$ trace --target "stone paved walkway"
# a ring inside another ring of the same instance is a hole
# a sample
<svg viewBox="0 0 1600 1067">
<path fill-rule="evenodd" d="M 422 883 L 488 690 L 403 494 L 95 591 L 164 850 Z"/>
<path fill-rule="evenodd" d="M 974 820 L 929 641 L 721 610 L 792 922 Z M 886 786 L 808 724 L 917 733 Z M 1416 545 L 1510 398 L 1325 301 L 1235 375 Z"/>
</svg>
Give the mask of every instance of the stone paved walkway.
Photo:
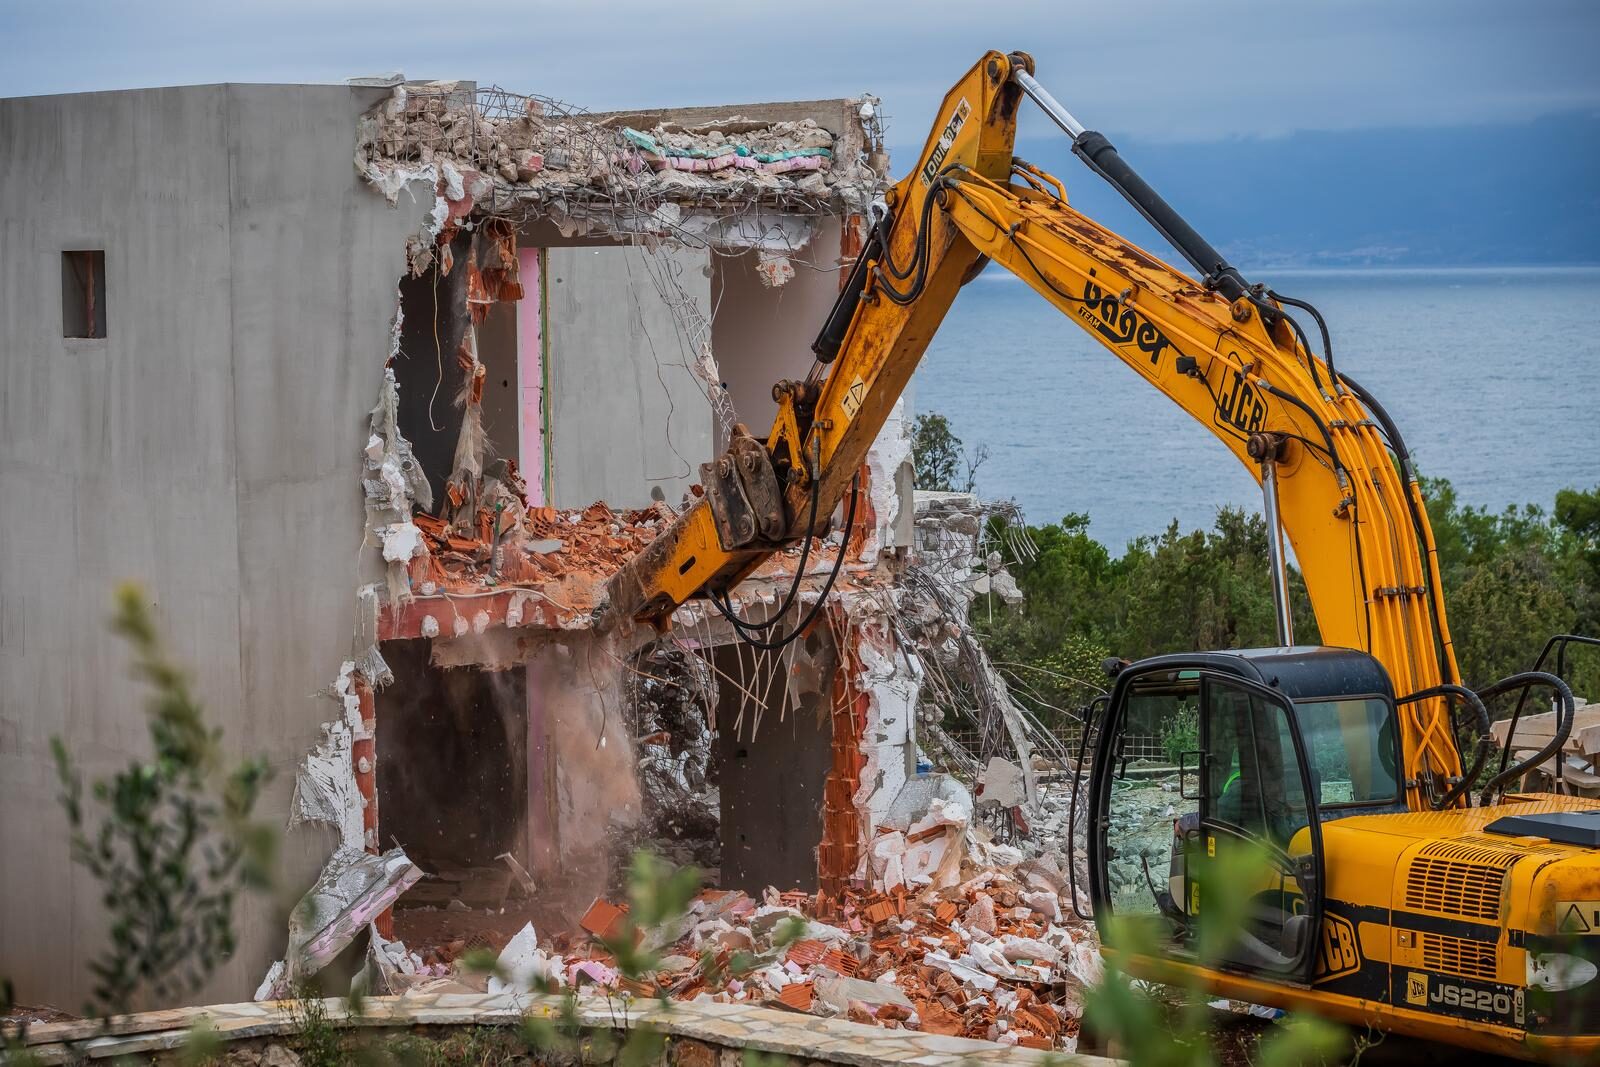
<svg viewBox="0 0 1600 1067">
<path fill-rule="evenodd" d="M 799 1062 L 874 1067 L 884 1064 L 915 1064 L 924 1067 L 958 1067 L 962 1065 L 1039 1065 L 1064 1062 L 1062 1057 L 1031 1050 L 904 1030 L 893 1030 L 752 1005 L 705 1002 L 674 1003 L 669 1012 L 649 1001 L 626 1012 L 628 1025 L 650 1024 L 678 1038 L 728 1050 L 718 1060 L 738 1064 L 736 1050 L 749 1049 L 788 1056 Z M 217 1005 L 149 1012 L 123 1017 L 106 1028 L 96 1020 L 37 1025 L 28 1032 L 29 1049 L 46 1064 L 145 1055 L 181 1047 L 190 1028 L 203 1019 L 226 1041 L 281 1037 L 295 1030 L 284 1002 Z M 324 1002 L 330 1022 L 352 1028 L 510 1024 L 530 1012 L 556 1013 L 561 998 L 532 995 L 440 994 L 433 995 L 366 998 L 360 1016 L 348 1016 L 342 999 Z M 617 1027 L 624 1013 L 596 997 L 579 1000 L 579 1015 L 584 1025 L 605 1029 Z M 1115 1063 L 1098 1057 L 1073 1057 L 1070 1062 L 1090 1067 Z"/>
</svg>

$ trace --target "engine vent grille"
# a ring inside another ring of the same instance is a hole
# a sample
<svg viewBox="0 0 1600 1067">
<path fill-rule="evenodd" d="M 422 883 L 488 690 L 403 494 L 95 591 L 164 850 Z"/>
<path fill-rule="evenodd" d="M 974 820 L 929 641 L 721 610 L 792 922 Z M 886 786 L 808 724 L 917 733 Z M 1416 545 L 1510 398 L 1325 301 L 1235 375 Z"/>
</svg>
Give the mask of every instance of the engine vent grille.
<svg viewBox="0 0 1600 1067">
<path fill-rule="evenodd" d="M 1471 979 L 1493 981 L 1497 978 L 1497 945 L 1488 942 L 1423 932 L 1420 936 L 1424 967 L 1433 971 L 1452 974 Z"/>
<path fill-rule="evenodd" d="M 1429 911 L 1470 918 L 1498 920 L 1506 872 L 1520 857 L 1516 854 L 1450 841 L 1436 841 L 1423 846 L 1411 863 L 1406 884 L 1405 905 L 1408 909 Z"/>
</svg>

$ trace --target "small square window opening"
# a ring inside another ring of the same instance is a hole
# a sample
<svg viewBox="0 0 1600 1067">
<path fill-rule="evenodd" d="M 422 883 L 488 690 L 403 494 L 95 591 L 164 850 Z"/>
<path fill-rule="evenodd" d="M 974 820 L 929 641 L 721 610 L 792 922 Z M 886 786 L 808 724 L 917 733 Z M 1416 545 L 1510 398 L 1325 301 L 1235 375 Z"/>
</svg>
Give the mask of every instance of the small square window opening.
<svg viewBox="0 0 1600 1067">
<path fill-rule="evenodd" d="M 105 256 L 104 250 L 73 250 L 61 252 L 63 336 L 67 338 L 104 338 L 106 334 Z"/>
</svg>

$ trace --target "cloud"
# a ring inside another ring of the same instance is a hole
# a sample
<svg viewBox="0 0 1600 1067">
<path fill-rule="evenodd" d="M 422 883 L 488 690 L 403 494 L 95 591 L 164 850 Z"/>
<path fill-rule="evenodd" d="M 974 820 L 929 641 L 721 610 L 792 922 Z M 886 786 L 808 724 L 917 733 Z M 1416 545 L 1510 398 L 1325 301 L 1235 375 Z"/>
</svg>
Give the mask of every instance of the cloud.
<svg viewBox="0 0 1600 1067">
<path fill-rule="evenodd" d="M 838 96 L 869 90 L 883 97 L 895 145 L 919 144 L 945 91 L 987 46 L 1032 51 L 1042 80 L 1087 123 L 1114 135 L 1171 141 L 1281 135 L 1295 130 L 1454 125 L 1523 120 L 1558 111 L 1600 107 L 1600 67 L 1592 58 L 1600 36 L 1600 6 L 1586 0 L 1302 0 L 1296 4 L 1231 0 L 1123 0 L 1119 3 L 947 0 L 872 5 L 826 0 L 794 5 L 748 0 L 687 2 L 576 0 L 479 6 L 405 0 L 314 3 L 304 0 L 141 3 L 66 1 L 9 4 L 0 13 L 0 96 L 216 81 L 340 81 L 352 75 L 400 69 L 411 77 L 463 77 L 557 97 L 594 109 Z"/>
</svg>

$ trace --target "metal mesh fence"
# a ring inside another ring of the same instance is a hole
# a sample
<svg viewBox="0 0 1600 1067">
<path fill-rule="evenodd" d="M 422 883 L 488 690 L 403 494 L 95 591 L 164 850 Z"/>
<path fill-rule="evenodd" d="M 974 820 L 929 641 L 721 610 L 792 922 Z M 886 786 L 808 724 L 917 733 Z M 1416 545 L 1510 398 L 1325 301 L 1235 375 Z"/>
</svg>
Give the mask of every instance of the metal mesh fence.
<svg viewBox="0 0 1600 1067">
<path fill-rule="evenodd" d="M 1125 734 L 1124 754 L 1130 761 L 1141 760 L 1166 763 L 1167 759 L 1162 740 L 1158 735 Z M 975 753 L 982 750 L 980 729 L 974 724 L 963 724 L 953 727 L 946 725 L 945 733 L 969 751 Z M 1049 731 L 1067 750 L 1075 755 L 1080 743 L 1082 727 L 1078 724 L 1070 724 L 1063 726 L 1052 726 Z"/>
</svg>

